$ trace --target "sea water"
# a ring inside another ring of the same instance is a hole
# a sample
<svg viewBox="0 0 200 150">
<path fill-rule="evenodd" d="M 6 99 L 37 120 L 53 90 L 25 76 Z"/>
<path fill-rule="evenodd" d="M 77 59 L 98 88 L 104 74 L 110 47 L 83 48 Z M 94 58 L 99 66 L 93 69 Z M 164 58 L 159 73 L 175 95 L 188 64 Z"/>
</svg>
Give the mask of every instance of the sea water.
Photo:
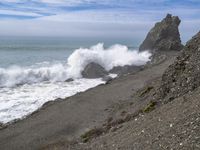
<svg viewBox="0 0 200 150">
<path fill-rule="evenodd" d="M 108 71 L 116 66 L 133 65 L 142 65 L 149 61 L 151 54 L 147 51 L 140 53 L 135 49 L 133 44 L 126 42 L 118 44 L 113 44 L 120 42 L 106 40 L 99 43 L 98 39 L 87 39 L 67 38 L 61 37 L 57 38 L 37 37 L 1 37 L 0 40 L 0 123 L 7 123 L 16 119 L 20 119 L 25 117 L 40 108 L 46 102 L 55 100 L 59 98 L 65 98 L 94 87 L 105 82 L 100 79 L 86 79 L 82 78 L 81 73 L 86 65 L 92 62 L 96 62 L 102 66 Z M 70 82 L 66 82 L 66 79 L 75 79 Z M 104 41 L 107 44 L 103 44 Z"/>
</svg>

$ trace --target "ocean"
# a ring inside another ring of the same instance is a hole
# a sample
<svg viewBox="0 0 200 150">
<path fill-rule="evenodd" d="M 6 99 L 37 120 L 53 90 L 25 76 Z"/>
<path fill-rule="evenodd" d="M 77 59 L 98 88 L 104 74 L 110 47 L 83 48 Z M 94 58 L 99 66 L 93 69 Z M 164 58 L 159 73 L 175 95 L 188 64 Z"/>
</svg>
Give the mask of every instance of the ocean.
<svg viewBox="0 0 200 150">
<path fill-rule="evenodd" d="M 25 117 L 40 108 L 46 102 L 55 100 L 59 98 L 65 98 L 94 87 L 105 82 L 100 79 L 86 79 L 82 78 L 81 73 L 85 66 L 91 62 L 95 62 L 103 66 L 108 71 L 116 66 L 133 65 L 144 65 L 149 59 L 151 53 L 145 52 L 139 53 L 136 44 L 130 40 L 114 40 L 106 39 L 102 40 L 91 38 L 76 38 L 54 37 L 55 38 L 47 37 L 0 37 L 0 123 L 7 123 L 17 119 L 21 119 Z M 66 80 L 72 78 L 75 80 L 67 83 Z"/>
</svg>

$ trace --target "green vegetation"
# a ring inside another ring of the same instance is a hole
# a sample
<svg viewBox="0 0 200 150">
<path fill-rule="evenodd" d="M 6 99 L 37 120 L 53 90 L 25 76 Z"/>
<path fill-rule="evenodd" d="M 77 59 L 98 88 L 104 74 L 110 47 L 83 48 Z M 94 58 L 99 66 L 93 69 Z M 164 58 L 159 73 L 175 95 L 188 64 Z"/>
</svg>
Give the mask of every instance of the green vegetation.
<svg viewBox="0 0 200 150">
<path fill-rule="evenodd" d="M 146 87 L 139 93 L 139 97 L 143 97 L 143 96 L 151 91 L 154 87 L 150 86 L 149 86 L 147 87 Z"/>
<path fill-rule="evenodd" d="M 157 102 L 155 102 L 151 101 L 143 110 L 144 113 L 148 113 L 155 109 L 155 107 L 157 104 Z"/>
<path fill-rule="evenodd" d="M 84 143 L 88 142 L 91 138 L 94 138 L 100 136 L 102 133 L 103 135 L 104 130 L 101 128 L 95 128 L 93 129 L 92 129 L 88 131 L 82 135 L 81 134 L 81 138 Z"/>
</svg>

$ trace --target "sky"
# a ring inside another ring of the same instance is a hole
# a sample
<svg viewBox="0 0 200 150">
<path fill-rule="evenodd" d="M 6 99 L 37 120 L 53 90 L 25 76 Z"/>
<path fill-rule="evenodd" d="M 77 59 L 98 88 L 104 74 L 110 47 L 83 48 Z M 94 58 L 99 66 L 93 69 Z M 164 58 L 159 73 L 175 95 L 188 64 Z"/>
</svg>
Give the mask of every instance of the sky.
<svg viewBox="0 0 200 150">
<path fill-rule="evenodd" d="M 73 37 L 120 38 L 130 38 L 138 40 L 141 40 L 153 26 L 155 22 L 159 21 L 169 13 L 179 16 L 182 21 L 180 29 L 182 41 L 185 42 L 200 30 L 200 0 L 0 0 L 0 36 L 60 36 Z"/>
</svg>

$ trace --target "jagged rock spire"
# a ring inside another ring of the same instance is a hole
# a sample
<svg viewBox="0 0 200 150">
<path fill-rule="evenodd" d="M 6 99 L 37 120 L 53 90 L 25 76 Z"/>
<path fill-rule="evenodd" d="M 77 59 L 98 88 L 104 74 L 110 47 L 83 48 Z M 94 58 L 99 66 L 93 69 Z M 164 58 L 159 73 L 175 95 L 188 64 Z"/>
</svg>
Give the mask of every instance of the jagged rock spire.
<svg viewBox="0 0 200 150">
<path fill-rule="evenodd" d="M 167 15 L 162 21 L 155 24 L 155 25 L 150 31 L 147 35 L 146 38 L 139 48 L 140 51 L 147 50 L 154 51 L 162 51 L 177 50 L 181 50 L 183 47 L 181 43 L 181 41 L 178 27 L 179 27 L 181 20 L 176 16 L 172 16 L 171 14 L 167 14 Z"/>
</svg>

